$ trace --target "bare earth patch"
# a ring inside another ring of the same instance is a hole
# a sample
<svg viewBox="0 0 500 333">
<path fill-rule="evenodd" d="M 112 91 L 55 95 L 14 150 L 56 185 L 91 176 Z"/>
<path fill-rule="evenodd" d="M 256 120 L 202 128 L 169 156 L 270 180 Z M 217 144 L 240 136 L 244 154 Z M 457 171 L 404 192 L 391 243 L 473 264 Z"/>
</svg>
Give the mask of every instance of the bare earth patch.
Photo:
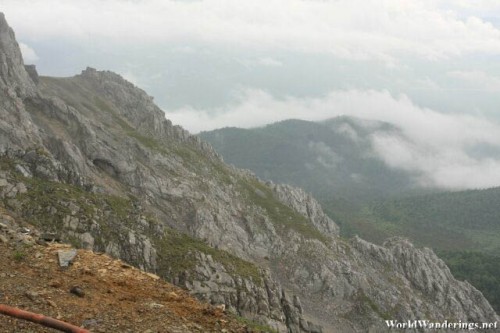
<svg viewBox="0 0 500 333">
<path fill-rule="evenodd" d="M 163 281 L 153 274 L 143 272 L 109 256 L 79 249 L 72 265 L 67 268 L 59 268 L 57 251 L 70 249 L 70 245 L 53 243 L 45 246 L 36 244 L 28 247 L 20 247 L 16 244 L 0 242 L 0 303 L 49 316 L 86 328 L 93 332 L 138 332 L 142 333 L 209 332 L 252 332 L 232 317 L 226 315 L 222 309 L 198 302 L 186 292 Z M 56 332 L 31 323 L 0 315 L 0 331 L 7 333 L 32 332 Z M 74 292 L 77 287 L 80 291 Z"/>
</svg>

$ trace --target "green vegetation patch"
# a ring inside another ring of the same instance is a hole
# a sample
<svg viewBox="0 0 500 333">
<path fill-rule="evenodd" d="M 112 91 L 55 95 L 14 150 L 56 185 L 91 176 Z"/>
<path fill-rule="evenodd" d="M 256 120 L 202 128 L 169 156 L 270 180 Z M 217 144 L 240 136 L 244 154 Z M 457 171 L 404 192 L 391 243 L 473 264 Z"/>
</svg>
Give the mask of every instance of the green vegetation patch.
<svg viewBox="0 0 500 333">
<path fill-rule="evenodd" d="M 216 249 L 210 246 L 204 242 L 173 230 L 167 230 L 163 237 L 155 240 L 157 247 L 159 257 L 162 259 L 160 263 L 160 270 L 162 270 L 172 277 L 174 277 L 183 272 L 193 270 L 197 264 L 196 251 L 207 255 L 211 255 L 213 259 L 223 265 L 228 273 L 233 276 L 240 276 L 244 278 L 251 278 L 257 284 L 261 286 L 263 282 L 259 268 L 255 265 L 225 251 Z"/>
<path fill-rule="evenodd" d="M 99 222 L 99 234 L 93 233 L 96 238 L 96 244 L 100 244 L 104 248 L 106 244 L 105 239 L 111 239 L 116 240 L 122 227 L 133 227 L 136 221 L 137 213 L 133 203 L 136 199 L 132 197 L 126 198 L 107 194 L 90 192 L 81 187 L 34 177 L 30 178 L 25 177 L 15 169 L 16 161 L 4 156 L 0 158 L 0 168 L 9 172 L 10 178 L 16 182 L 21 182 L 26 186 L 27 192 L 18 194 L 14 199 L 5 198 L 3 204 L 15 210 L 29 222 L 44 231 L 49 232 L 65 233 L 70 230 L 64 224 L 65 219 L 69 216 L 73 219 L 77 218 L 76 232 L 88 232 L 92 219 Z M 80 241 L 75 237 L 66 235 L 65 240 L 76 246 L 80 246 Z"/>
<path fill-rule="evenodd" d="M 458 252 L 445 251 L 437 253 L 443 258 L 453 274 L 458 280 L 466 280 L 473 285 L 484 294 L 497 313 L 500 312 L 500 257 L 473 251 L 462 251 Z"/>
<path fill-rule="evenodd" d="M 114 216 L 125 223 L 129 218 L 132 213 L 133 208 L 130 199 L 106 194 L 101 194 L 89 192 L 80 187 L 36 178 L 24 178 L 23 181 L 26 185 L 28 189 L 26 193 L 18 195 L 16 199 L 22 204 L 23 210 L 23 214 L 34 224 L 47 229 L 58 230 L 63 227 L 62 222 L 63 218 L 68 215 L 73 215 L 82 220 L 87 220 L 92 218 L 95 214 L 95 208 L 112 212 Z M 71 203 L 77 208 L 76 213 L 72 211 Z"/>
<path fill-rule="evenodd" d="M 15 162 L 11 159 L 4 156 L 1 156 L 0 159 L 0 170 L 11 171 L 15 171 Z M 15 172 L 17 173 L 13 176 L 15 176 L 19 173 Z"/>
<path fill-rule="evenodd" d="M 279 332 L 275 330 L 267 325 L 264 325 L 251 320 L 240 316 L 234 315 L 233 318 L 235 319 L 239 322 L 245 325 L 253 331 L 264 333 L 277 333 Z"/>
<path fill-rule="evenodd" d="M 415 228 L 425 229 L 429 232 L 433 232 L 437 228 L 447 231 L 451 230 L 460 231 L 467 235 L 471 231 L 480 230 L 492 232 L 500 236 L 500 207 L 498 203 L 500 199 L 500 188 L 483 190 L 473 190 L 458 192 L 447 192 L 414 196 L 392 200 L 383 201 L 371 204 L 368 208 L 369 214 L 378 220 L 382 220 L 406 229 Z M 478 239 L 478 245 L 483 249 L 485 245 L 497 245 L 489 243 L 490 239 L 483 239 Z"/>
<path fill-rule="evenodd" d="M 275 198 L 270 188 L 256 180 L 241 179 L 238 183 L 241 191 L 246 197 L 248 201 L 261 207 L 267 214 L 273 223 L 279 226 L 293 230 L 305 237 L 311 239 L 317 239 L 325 243 L 328 243 L 328 238 L 315 228 L 305 217 L 279 201 Z"/>
<path fill-rule="evenodd" d="M 26 257 L 26 252 L 25 252 L 21 250 L 16 250 L 13 255 L 13 259 L 18 262 L 23 261 Z"/>
<path fill-rule="evenodd" d="M 365 294 L 363 290 L 360 289 L 357 296 L 358 300 L 362 306 L 367 306 L 374 312 L 383 319 L 386 320 L 393 318 L 389 312 L 385 312 L 381 310 L 373 300 Z"/>
</svg>

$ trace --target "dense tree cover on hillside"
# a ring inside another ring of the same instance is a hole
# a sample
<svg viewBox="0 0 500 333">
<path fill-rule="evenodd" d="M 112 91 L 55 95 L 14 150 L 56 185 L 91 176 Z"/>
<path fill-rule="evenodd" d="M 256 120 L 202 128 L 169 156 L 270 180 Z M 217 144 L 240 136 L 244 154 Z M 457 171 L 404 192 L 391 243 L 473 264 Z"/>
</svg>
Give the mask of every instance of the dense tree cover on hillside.
<svg viewBox="0 0 500 333">
<path fill-rule="evenodd" d="M 466 228 L 500 228 L 500 188 L 493 188 L 485 190 L 472 190 L 456 192 L 446 192 L 417 196 L 413 196 L 395 200 L 379 202 L 371 205 L 370 207 L 375 214 L 389 221 L 401 224 L 412 225 L 410 224 L 426 225 L 431 227 L 437 223 L 442 226 L 446 226 Z"/>
<path fill-rule="evenodd" d="M 397 129 L 387 123 L 367 121 L 349 117 L 339 117 L 323 122 L 314 122 L 299 120 L 287 120 L 259 128 L 247 129 L 227 128 L 201 133 L 200 137 L 210 143 L 223 156 L 225 161 L 239 167 L 252 170 L 261 178 L 299 186 L 311 192 L 317 199 L 328 198 L 333 194 L 336 199 L 346 199 L 353 202 L 377 198 L 408 189 L 411 183 L 410 178 L 405 172 L 387 167 L 383 161 L 376 156 L 371 145 L 371 136 L 377 133 L 390 134 L 398 133 Z"/>
<path fill-rule="evenodd" d="M 497 312 L 500 312 L 500 257 L 477 252 L 465 251 L 459 252 L 438 252 L 439 256 L 444 259 L 455 277 L 460 280 L 466 280 L 482 292 Z"/>
<path fill-rule="evenodd" d="M 500 253 L 500 187 L 484 190 L 473 190 L 457 192 L 447 192 L 415 196 L 376 202 L 367 206 L 363 211 L 362 217 L 353 218 L 353 223 L 358 226 L 359 231 L 364 235 L 363 225 L 359 220 L 372 221 L 370 227 L 377 229 L 389 236 L 394 234 L 406 236 L 421 244 L 440 250 L 474 250 L 495 255 Z"/>
</svg>

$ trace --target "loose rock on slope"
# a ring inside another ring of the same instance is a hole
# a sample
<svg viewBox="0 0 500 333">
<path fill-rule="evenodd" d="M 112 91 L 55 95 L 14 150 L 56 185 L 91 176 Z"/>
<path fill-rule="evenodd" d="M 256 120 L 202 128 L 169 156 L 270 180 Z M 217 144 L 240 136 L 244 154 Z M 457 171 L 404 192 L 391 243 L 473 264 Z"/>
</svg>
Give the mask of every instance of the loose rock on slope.
<svg viewBox="0 0 500 333">
<path fill-rule="evenodd" d="M 162 281 L 156 276 L 139 270 L 103 254 L 97 254 L 87 250 L 79 250 L 72 265 L 63 269 L 58 263 L 58 253 L 62 251 L 72 251 L 70 245 L 56 243 L 27 245 L 21 240 L 24 236 L 18 223 L 3 210 L 0 215 L 1 219 L 11 221 L 11 225 L 0 232 L 9 236 L 9 243 L 0 243 L 0 252 L 3 258 L 0 262 L 0 302 L 17 307 L 63 320 L 88 329 L 94 332 L 176 332 L 180 333 L 193 332 L 250 332 L 255 331 L 225 313 L 223 309 L 200 303 L 180 289 Z M 27 322 L 0 315 L 0 331 L 5 333 L 32 332 L 54 332 L 46 328 Z M 31 236 L 37 240 L 37 232 L 31 228 Z"/>
</svg>

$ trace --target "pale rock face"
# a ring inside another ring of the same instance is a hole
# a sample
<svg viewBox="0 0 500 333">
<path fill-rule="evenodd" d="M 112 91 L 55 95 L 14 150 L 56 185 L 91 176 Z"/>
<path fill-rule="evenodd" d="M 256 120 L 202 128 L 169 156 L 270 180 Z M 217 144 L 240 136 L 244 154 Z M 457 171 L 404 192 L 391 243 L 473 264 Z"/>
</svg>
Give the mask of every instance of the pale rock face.
<svg viewBox="0 0 500 333">
<path fill-rule="evenodd" d="M 496 321 L 498 317 L 480 292 L 467 283 L 455 280 L 444 263 L 429 249 L 417 249 L 406 240 L 392 239 L 380 247 L 357 238 L 347 242 L 338 236 L 338 227 L 323 211 L 312 195 L 294 187 L 262 182 L 247 171 L 227 166 L 210 146 L 164 118 L 164 114 L 147 94 L 116 74 L 88 68 L 73 78 L 41 78 L 36 86 L 26 71 L 12 31 L 0 15 L 0 135 L 0 157 L 14 161 L 14 171 L 0 171 L 0 198 L 26 219 L 50 211 L 55 220 L 60 215 L 59 230 L 50 230 L 49 225 L 41 225 L 44 232 L 58 232 L 63 237 L 79 242 L 81 246 L 107 252 L 137 266 L 163 276 L 188 289 L 198 297 L 216 304 L 224 304 L 229 310 L 266 323 L 281 332 L 386 332 L 384 318 L 404 320 L 413 319 Z M 90 195 L 80 202 L 69 196 L 60 195 L 53 207 L 25 207 L 23 200 L 33 188 L 12 176 L 15 171 L 26 178 L 69 184 Z M 194 266 L 171 276 L 172 263 L 164 260 L 166 253 L 162 241 L 166 230 L 175 230 L 204 241 L 212 249 L 207 253 L 192 247 Z M 237 272 L 233 266 L 216 260 L 212 253 L 229 253 L 247 261 L 248 266 L 256 266 L 258 277 Z M 126 208 L 117 204 L 89 205 L 90 200 L 101 194 L 135 198 Z"/>
<path fill-rule="evenodd" d="M 22 56 L 13 31 L 8 25 L 6 21 L 3 13 L 0 13 L 0 79 L 0 87 L 3 89 L 8 89 L 10 94 L 14 95 L 21 98 L 34 95 L 36 90 L 36 86 L 25 70 Z"/>
<path fill-rule="evenodd" d="M 31 121 L 29 114 L 26 111 L 22 101 L 25 97 L 36 95 L 36 86 L 25 70 L 20 50 L 15 38 L 14 33 L 7 23 L 3 13 L 0 13 L 0 151 L 4 151 L 10 148 L 25 148 L 28 146 L 34 146 L 40 143 L 37 129 Z"/>
<path fill-rule="evenodd" d="M 319 203 L 309 194 L 299 188 L 294 188 L 293 186 L 280 184 L 275 184 L 268 182 L 267 184 L 272 188 L 278 199 L 301 214 L 312 222 L 317 229 L 327 235 L 338 235 L 339 233 L 338 227 L 323 211 Z"/>
</svg>

